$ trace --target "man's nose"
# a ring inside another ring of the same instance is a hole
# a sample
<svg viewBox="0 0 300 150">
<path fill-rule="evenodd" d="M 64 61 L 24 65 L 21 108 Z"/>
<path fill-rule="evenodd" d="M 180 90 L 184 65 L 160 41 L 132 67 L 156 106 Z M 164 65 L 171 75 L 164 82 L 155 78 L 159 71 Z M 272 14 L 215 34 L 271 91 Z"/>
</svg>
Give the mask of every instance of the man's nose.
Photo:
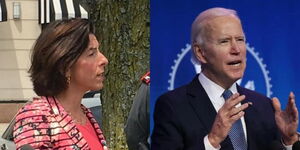
<svg viewBox="0 0 300 150">
<path fill-rule="evenodd" d="M 231 45 L 231 51 L 230 52 L 234 54 L 236 54 L 240 53 L 240 48 L 238 44 L 238 41 L 234 40 L 232 40 Z"/>
</svg>

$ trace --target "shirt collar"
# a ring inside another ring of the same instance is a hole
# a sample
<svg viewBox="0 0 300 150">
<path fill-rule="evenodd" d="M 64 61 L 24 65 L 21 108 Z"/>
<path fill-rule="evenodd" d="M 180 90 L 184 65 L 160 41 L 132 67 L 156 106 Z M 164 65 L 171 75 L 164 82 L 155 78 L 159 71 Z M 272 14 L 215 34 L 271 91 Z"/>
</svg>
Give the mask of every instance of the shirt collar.
<svg viewBox="0 0 300 150">
<path fill-rule="evenodd" d="M 224 99 L 222 95 L 225 90 L 225 89 L 208 78 L 202 73 L 200 73 L 198 77 L 199 80 L 204 89 L 212 102 L 216 102 L 220 100 L 218 99 Z M 237 87 L 236 83 L 233 83 L 229 89 L 233 94 L 237 93 Z"/>
</svg>

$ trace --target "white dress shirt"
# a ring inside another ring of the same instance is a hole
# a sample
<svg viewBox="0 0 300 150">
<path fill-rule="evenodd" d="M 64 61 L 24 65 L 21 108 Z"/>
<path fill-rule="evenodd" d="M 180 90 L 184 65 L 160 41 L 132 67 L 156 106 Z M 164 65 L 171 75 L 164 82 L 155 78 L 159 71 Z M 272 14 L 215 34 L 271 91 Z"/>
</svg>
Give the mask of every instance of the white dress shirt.
<svg viewBox="0 0 300 150">
<path fill-rule="evenodd" d="M 220 108 L 224 105 L 225 101 L 225 100 L 222 95 L 225 90 L 225 89 L 215 83 L 209 79 L 202 73 L 200 73 L 198 77 L 199 80 L 204 89 L 208 96 L 216 111 L 217 112 L 218 112 Z M 217 147 L 219 148 L 214 148 L 210 143 L 208 139 L 208 134 L 206 137 L 205 135 L 204 141 L 205 149 L 208 150 L 217 150 L 221 148 L 221 146 Z M 243 128 L 244 134 L 245 132 L 245 138 L 247 142 L 247 138 L 246 127 L 244 117 L 242 117 L 241 120 Z M 237 87 L 235 82 L 229 89 L 233 94 L 237 93 Z M 241 106 L 241 103 L 240 103 L 236 105 L 236 107 Z"/>
<path fill-rule="evenodd" d="M 224 105 L 225 101 L 225 100 L 222 95 L 225 90 L 225 89 L 220 86 L 206 77 L 203 73 L 200 73 L 198 77 L 199 80 L 204 89 L 208 96 L 216 111 L 217 112 L 218 112 L 220 108 Z M 208 135 L 207 134 L 204 138 L 204 142 L 205 148 L 207 150 L 218 150 L 222 147 L 220 145 L 216 148 L 212 146 L 208 139 Z M 244 116 L 240 118 L 242 119 L 241 120 L 243 129 L 245 136 L 246 141 L 247 141 L 247 137 L 246 126 Z M 233 94 L 238 93 L 237 90 L 237 85 L 235 82 L 229 89 Z M 292 150 L 292 146 L 285 146 L 286 148 L 286 150 Z M 235 106 L 237 107 L 241 106 L 241 103 L 240 103 Z"/>
</svg>

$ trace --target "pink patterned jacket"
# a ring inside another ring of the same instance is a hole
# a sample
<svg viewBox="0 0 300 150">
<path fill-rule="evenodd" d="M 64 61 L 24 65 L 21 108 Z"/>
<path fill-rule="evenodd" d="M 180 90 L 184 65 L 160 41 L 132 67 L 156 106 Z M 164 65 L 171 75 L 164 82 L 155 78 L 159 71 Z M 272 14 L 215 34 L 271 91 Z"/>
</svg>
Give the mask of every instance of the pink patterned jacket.
<svg viewBox="0 0 300 150">
<path fill-rule="evenodd" d="M 76 150 L 80 149 L 84 150 L 88 150 L 90 149 L 86 141 L 83 137 L 82 133 L 80 133 L 75 124 L 72 120 L 71 116 L 68 114 L 54 97 L 42 97 L 33 99 L 32 103 L 26 105 L 20 109 L 16 117 L 16 122 L 14 128 L 14 141 L 18 150 L 21 146 L 27 144 L 31 145 L 34 149 L 43 149 Z M 82 105 L 82 109 L 83 109 L 87 117 L 93 126 L 98 136 L 100 143 L 105 144 L 105 140 L 102 132 L 100 128 L 92 114 L 91 111 Z"/>
</svg>

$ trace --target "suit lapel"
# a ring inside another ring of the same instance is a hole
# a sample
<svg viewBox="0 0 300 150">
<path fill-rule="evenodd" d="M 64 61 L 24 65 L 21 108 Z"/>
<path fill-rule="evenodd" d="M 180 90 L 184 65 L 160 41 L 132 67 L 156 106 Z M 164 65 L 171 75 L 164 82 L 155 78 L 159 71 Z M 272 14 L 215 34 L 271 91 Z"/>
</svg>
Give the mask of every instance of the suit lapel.
<svg viewBox="0 0 300 150">
<path fill-rule="evenodd" d="M 249 106 L 245 111 L 245 113 L 244 117 L 246 126 L 247 136 L 248 150 L 254 149 L 252 150 L 260 148 L 256 145 L 255 140 L 256 137 L 255 137 L 254 133 L 258 132 L 256 130 L 255 132 L 255 127 L 259 127 L 260 126 L 258 121 L 257 116 L 259 115 L 256 110 L 254 106 L 253 106 Z M 247 102 L 251 102 L 255 105 L 254 101 L 253 100 L 248 98 L 245 89 L 237 85 L 238 94 L 239 92 L 241 96 L 242 95 L 245 95 L 246 97 L 244 101 L 242 101 L 242 105 L 243 104 Z"/>
<path fill-rule="evenodd" d="M 216 114 L 217 114 L 209 98 L 204 89 L 200 83 L 198 79 L 198 77 L 197 75 L 189 85 L 188 84 L 187 91 L 188 99 L 191 105 L 191 106 L 197 115 L 200 120 L 205 126 L 208 132 L 210 131 L 214 121 Z"/>
<path fill-rule="evenodd" d="M 53 116 L 58 124 L 61 126 L 65 133 L 67 133 L 72 140 L 75 147 L 73 148 L 75 149 L 82 148 L 88 146 L 86 141 L 83 137 L 83 136 L 76 127 L 76 124 L 73 122 L 71 117 L 58 102 L 58 101 L 51 97 L 47 97 L 48 103 L 49 101 L 50 106 Z"/>
<path fill-rule="evenodd" d="M 187 87 L 187 94 L 188 100 L 191 105 L 192 108 L 198 117 L 200 121 L 204 124 L 207 130 L 207 133 L 209 133 L 213 124 L 214 121 L 217 114 L 208 96 L 198 79 L 198 74 L 193 80 Z M 254 106 L 251 106 L 245 110 L 245 117 L 244 115 L 245 121 L 247 134 L 247 138 L 248 148 L 250 150 L 258 149 L 259 148 L 255 141 L 256 136 L 253 134 L 257 132 L 255 128 L 256 127 L 260 126 L 259 123 L 256 118 L 258 114 L 257 111 Z M 237 89 L 240 94 L 242 95 L 246 95 L 246 99 L 241 103 L 252 102 L 255 106 L 255 101 L 252 101 L 254 100 L 248 98 L 246 90 L 238 85 L 237 84 Z M 226 148 L 232 149 L 232 145 L 230 140 L 228 136 L 226 138 L 221 144 L 222 150 L 223 148 L 228 149 Z"/>
<path fill-rule="evenodd" d="M 187 94 L 188 100 L 191 105 L 192 108 L 195 112 L 202 124 L 204 124 L 207 130 L 207 134 L 209 133 L 213 125 L 217 113 L 207 94 L 204 89 L 200 83 L 198 79 L 198 75 L 196 75 L 196 76 L 193 80 L 187 87 Z M 225 140 L 221 143 L 221 147 L 232 147 L 231 141 L 230 140 L 228 136 L 227 136 Z"/>
</svg>

